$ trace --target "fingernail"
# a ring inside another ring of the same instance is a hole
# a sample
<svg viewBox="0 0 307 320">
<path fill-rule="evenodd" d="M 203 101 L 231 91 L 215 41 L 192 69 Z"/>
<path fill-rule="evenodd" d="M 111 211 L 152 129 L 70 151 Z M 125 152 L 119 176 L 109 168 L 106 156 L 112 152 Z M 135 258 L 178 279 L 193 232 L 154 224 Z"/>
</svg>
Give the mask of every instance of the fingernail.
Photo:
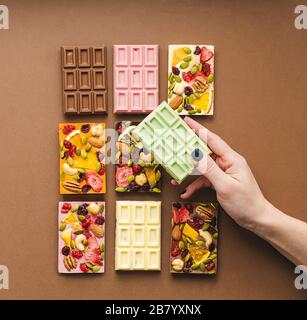
<svg viewBox="0 0 307 320">
<path fill-rule="evenodd" d="M 198 162 L 203 158 L 203 154 L 201 150 L 198 148 L 197 148 L 193 150 L 191 154 L 192 158 L 196 161 Z"/>
</svg>

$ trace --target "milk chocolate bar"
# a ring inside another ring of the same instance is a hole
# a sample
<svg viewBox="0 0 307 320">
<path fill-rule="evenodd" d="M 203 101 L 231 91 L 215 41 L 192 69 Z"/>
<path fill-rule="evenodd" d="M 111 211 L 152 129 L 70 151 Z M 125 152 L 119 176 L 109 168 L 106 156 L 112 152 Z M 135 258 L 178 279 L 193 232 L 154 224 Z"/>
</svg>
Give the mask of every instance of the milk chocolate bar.
<svg viewBox="0 0 307 320">
<path fill-rule="evenodd" d="M 62 51 L 63 87 L 63 93 L 64 114 L 102 114 L 107 112 L 107 80 L 106 57 L 106 51 L 104 46 L 88 47 L 86 46 L 74 47 L 63 46 Z"/>
</svg>

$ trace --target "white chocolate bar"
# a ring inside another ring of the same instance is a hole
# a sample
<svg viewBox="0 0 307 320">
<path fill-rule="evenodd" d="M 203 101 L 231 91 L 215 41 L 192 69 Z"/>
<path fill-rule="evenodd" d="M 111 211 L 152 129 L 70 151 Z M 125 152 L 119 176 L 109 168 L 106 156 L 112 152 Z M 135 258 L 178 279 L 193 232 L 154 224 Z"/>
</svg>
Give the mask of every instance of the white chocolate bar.
<svg viewBox="0 0 307 320">
<path fill-rule="evenodd" d="M 161 246 L 161 201 L 116 201 L 116 232 L 115 255 L 115 270 L 160 270 L 161 266 L 160 248 Z"/>
</svg>

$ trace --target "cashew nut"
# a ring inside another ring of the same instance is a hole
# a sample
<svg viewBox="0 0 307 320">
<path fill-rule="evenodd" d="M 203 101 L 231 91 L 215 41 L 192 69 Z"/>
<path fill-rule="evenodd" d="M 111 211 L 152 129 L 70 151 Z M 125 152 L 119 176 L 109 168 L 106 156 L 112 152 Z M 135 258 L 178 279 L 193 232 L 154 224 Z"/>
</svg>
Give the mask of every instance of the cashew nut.
<svg viewBox="0 0 307 320">
<path fill-rule="evenodd" d="M 76 248 L 80 250 L 80 251 L 84 251 L 85 248 L 82 242 L 86 239 L 86 236 L 82 234 L 78 235 L 77 236 L 75 239 L 75 242 Z"/>
</svg>

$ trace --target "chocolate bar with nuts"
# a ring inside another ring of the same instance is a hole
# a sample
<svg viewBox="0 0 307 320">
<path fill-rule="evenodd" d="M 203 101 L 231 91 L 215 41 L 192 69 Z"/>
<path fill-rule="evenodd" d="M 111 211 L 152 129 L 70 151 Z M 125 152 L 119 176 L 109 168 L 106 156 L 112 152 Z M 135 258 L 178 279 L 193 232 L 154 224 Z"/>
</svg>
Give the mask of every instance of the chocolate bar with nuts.
<svg viewBox="0 0 307 320">
<path fill-rule="evenodd" d="M 170 257 L 171 271 L 173 273 L 202 274 L 216 274 L 217 270 L 217 245 L 218 233 L 217 220 L 218 204 L 209 202 L 203 203 L 185 203 L 175 202 L 172 206 L 172 240 Z"/>
</svg>

